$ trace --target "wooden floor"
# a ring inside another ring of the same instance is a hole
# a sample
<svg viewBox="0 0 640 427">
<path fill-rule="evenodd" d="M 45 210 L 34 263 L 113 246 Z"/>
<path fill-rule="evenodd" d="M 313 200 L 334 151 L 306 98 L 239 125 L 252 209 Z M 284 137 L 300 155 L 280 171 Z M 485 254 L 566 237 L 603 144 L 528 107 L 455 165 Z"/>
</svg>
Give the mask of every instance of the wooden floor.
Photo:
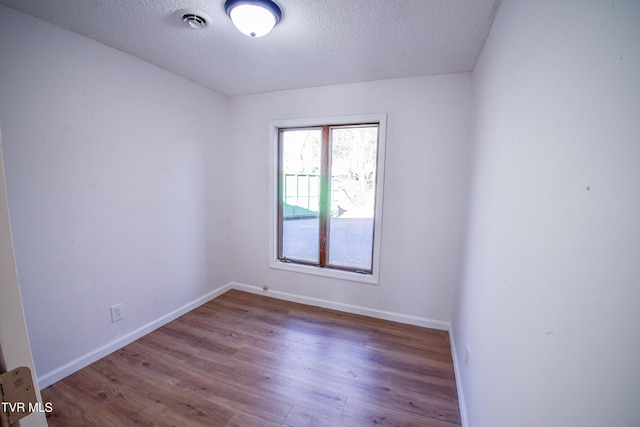
<svg viewBox="0 0 640 427">
<path fill-rule="evenodd" d="M 48 417 L 49 426 L 241 426 L 245 427 L 296 426 L 361 426 L 444 427 L 461 426 L 448 333 L 293 303 L 235 290 L 232 290 L 42 391 L 43 402 L 52 402 L 54 410 Z"/>
</svg>

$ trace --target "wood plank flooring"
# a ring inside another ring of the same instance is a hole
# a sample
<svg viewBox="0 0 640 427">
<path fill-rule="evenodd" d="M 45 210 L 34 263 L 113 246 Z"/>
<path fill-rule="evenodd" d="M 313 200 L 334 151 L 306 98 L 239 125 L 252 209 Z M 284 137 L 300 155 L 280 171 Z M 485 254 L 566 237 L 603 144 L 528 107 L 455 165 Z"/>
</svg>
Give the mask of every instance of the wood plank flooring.
<svg viewBox="0 0 640 427">
<path fill-rule="evenodd" d="M 361 426 L 446 427 L 461 426 L 448 333 L 304 305 L 234 290 L 224 294 L 42 391 L 43 402 L 52 402 L 54 410 L 48 416 L 49 426 L 210 426 L 243 427 Z"/>
</svg>

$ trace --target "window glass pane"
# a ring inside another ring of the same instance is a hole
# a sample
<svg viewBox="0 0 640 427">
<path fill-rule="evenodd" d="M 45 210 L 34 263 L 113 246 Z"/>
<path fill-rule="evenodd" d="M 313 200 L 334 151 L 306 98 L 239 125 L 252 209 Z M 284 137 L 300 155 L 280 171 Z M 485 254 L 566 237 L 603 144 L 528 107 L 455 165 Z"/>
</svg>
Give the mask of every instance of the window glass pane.
<svg viewBox="0 0 640 427">
<path fill-rule="evenodd" d="M 330 183 L 331 211 L 329 222 L 328 255 L 328 263 L 332 265 L 354 268 L 371 271 L 372 267 L 374 219 L 375 209 L 378 126 L 361 126 L 359 127 L 340 127 L 332 128 L 330 133 L 331 175 Z"/>
<path fill-rule="evenodd" d="M 281 135 L 280 147 L 281 153 L 281 161 L 280 190 L 282 207 L 281 240 L 281 256 L 289 259 L 319 263 L 319 208 L 321 152 L 321 129 L 309 129 L 307 130 L 282 130 Z"/>
</svg>

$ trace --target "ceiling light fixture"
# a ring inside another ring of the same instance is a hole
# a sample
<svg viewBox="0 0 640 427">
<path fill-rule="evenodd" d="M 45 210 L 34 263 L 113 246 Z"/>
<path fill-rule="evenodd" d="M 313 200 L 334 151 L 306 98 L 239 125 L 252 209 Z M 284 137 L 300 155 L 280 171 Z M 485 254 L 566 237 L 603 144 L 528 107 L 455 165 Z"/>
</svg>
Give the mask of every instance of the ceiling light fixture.
<svg viewBox="0 0 640 427">
<path fill-rule="evenodd" d="M 282 12 L 278 5 L 270 0 L 226 0 L 225 5 L 225 10 L 238 30 L 244 34 L 251 37 L 261 37 L 269 33 L 282 17 Z"/>
</svg>

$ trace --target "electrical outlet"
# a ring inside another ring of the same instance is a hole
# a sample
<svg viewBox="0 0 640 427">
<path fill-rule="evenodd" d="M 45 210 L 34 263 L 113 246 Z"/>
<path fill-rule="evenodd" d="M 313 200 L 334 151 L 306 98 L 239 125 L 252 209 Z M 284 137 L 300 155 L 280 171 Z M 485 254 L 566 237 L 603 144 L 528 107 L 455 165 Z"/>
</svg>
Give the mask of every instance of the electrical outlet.
<svg viewBox="0 0 640 427">
<path fill-rule="evenodd" d="M 110 307 L 111 313 L 111 319 L 112 323 L 114 323 L 123 319 L 124 317 L 123 305 L 124 304 L 120 303 Z"/>
<path fill-rule="evenodd" d="M 466 349 L 465 360 L 465 365 L 468 366 L 469 364 L 470 355 L 471 351 L 469 346 L 467 345 Z"/>
</svg>

